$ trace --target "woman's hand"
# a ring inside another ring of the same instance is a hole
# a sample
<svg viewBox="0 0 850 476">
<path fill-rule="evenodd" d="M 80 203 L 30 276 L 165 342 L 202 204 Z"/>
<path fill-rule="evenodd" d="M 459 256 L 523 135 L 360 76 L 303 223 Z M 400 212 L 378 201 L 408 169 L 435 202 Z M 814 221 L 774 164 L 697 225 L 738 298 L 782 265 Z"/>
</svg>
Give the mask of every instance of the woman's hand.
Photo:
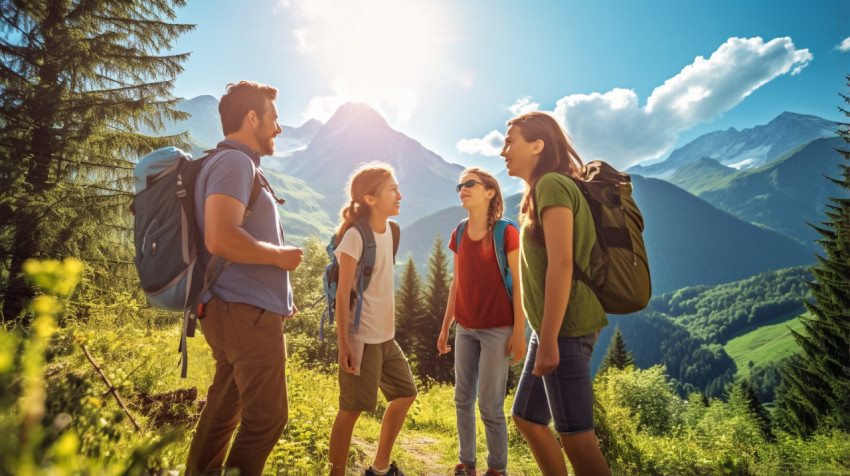
<svg viewBox="0 0 850 476">
<path fill-rule="evenodd" d="M 557 338 L 553 340 L 540 340 L 537 350 L 534 368 L 533 369 L 532 374 L 539 377 L 546 375 L 552 372 L 557 368 L 559 361 L 559 352 Z"/>
<path fill-rule="evenodd" d="M 448 331 L 444 329 L 440 332 L 437 343 L 437 348 L 440 354 L 446 354 L 452 350 L 452 346 L 447 344 L 448 336 Z"/>
<path fill-rule="evenodd" d="M 526 349 L 525 334 L 524 329 L 514 329 L 508 343 L 507 354 L 510 357 L 513 352 L 513 357 L 510 362 L 511 365 L 515 364 L 525 357 Z"/>
</svg>

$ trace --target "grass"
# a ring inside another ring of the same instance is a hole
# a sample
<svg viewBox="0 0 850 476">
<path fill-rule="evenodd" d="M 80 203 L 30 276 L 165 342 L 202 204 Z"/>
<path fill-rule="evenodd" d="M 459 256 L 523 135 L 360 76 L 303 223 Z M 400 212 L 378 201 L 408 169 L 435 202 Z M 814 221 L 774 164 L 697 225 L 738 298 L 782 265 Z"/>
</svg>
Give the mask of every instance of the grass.
<svg viewBox="0 0 850 476">
<path fill-rule="evenodd" d="M 120 371 L 128 385 L 124 389 L 124 398 L 132 402 L 134 390 L 156 393 L 196 387 L 199 399 L 203 399 L 214 374 L 214 360 L 201 331 L 188 341 L 189 358 L 188 375 L 184 380 L 179 377 L 179 355 L 176 351 L 180 333 L 178 326 L 145 329 L 139 322 L 131 322 L 119 327 L 89 323 L 84 333 L 87 344 L 107 372 Z M 301 362 L 300 356 L 290 354 L 287 375 L 290 413 L 287 428 L 266 462 L 266 472 L 270 474 L 322 474 L 328 471 L 328 442 L 338 403 L 338 387 L 335 367 L 319 371 L 311 370 Z M 457 461 L 458 448 L 452 385 L 435 385 L 428 388 L 420 387 L 420 394 L 411 409 L 395 445 L 392 457 L 407 474 L 450 474 Z M 363 413 L 356 424 L 349 456 L 349 471 L 359 472 L 368 467 L 374 457 L 380 431 L 381 417 L 387 403 L 379 393 L 378 411 Z M 508 470 L 512 474 L 537 474 L 538 470 L 528 449 L 509 417 L 513 396 L 509 395 L 505 402 L 510 441 Z M 178 427 L 181 434 L 166 454 L 165 466 L 181 471 L 192 435 L 193 424 Z M 478 463 L 486 465 L 486 444 L 483 425 L 479 418 L 477 432 Z M 92 370 L 76 350 L 68 356 L 70 367 L 88 373 Z M 168 428 L 154 428 L 152 422 L 131 405 L 132 411 L 146 431 L 161 432 Z M 123 440 L 121 452 L 127 452 L 133 440 Z M 126 421 L 120 425 L 131 432 Z"/>
<path fill-rule="evenodd" d="M 96 421 L 82 436 L 93 439 L 112 455 L 111 461 L 124 460 L 145 437 L 176 431 L 173 441 L 158 457 L 155 468 L 182 471 L 198 407 L 189 403 L 178 414 L 184 417 L 161 426 L 133 404 L 135 392 L 163 393 L 196 386 L 201 399 L 212 379 L 214 366 L 211 353 L 201 333 L 189 342 L 189 379 L 179 379 L 179 354 L 175 353 L 179 330 L 176 325 L 147 325 L 144 319 L 116 321 L 104 312 L 98 318 L 63 331 L 54 344 L 50 380 L 64 380 L 69 373 L 78 373 L 95 386 L 95 397 L 113 411 L 116 403 L 103 394 L 103 385 L 92 373 L 91 365 L 80 354 L 78 342 L 84 342 L 126 399 L 143 429 L 136 433 L 125 419 L 103 428 L 120 430 L 121 440 L 98 438 Z M 846 434 L 839 432 L 826 433 L 810 442 L 788 436 L 773 445 L 759 440 L 744 448 L 737 445 L 752 428 L 732 418 L 735 412 L 718 399 L 708 409 L 694 409 L 709 415 L 695 428 L 678 428 L 669 435 L 653 436 L 636 430 L 631 413 L 643 410 L 608 408 L 608 443 L 619 443 L 613 464 L 628 473 L 682 474 L 699 466 L 699 474 L 729 473 L 770 474 L 799 470 L 843 472 L 849 467 Z M 297 353 L 291 354 L 287 371 L 290 413 L 287 428 L 266 463 L 265 474 L 325 474 L 328 469 L 328 439 L 337 407 L 338 391 L 335 365 L 319 371 L 309 369 Z M 395 444 L 392 457 L 408 475 L 449 475 L 457 461 L 458 447 L 452 385 L 420 386 L 420 393 Z M 791 341 L 785 324 L 800 326 L 796 317 L 741 336 L 730 342 L 735 358 L 761 361 L 778 358 Z M 361 474 L 374 458 L 385 401 L 380 397 L 377 411 L 362 414 L 355 428 L 349 459 L 350 474 Z M 508 473 L 519 475 L 541 474 L 524 440 L 508 417 L 509 447 Z M 486 469 L 486 443 L 482 422 L 478 421 L 477 453 L 479 464 Z M 507 416 L 514 397 L 511 393 L 504 402 Z M 108 313 L 120 311 L 132 316 L 132 309 L 110 309 Z"/>
<path fill-rule="evenodd" d="M 778 361 L 796 352 L 799 348 L 789 328 L 798 331 L 803 330 L 803 325 L 799 318 L 807 315 L 785 318 L 779 322 L 763 326 L 734 338 L 728 341 L 724 347 L 727 353 L 736 363 L 738 370 L 737 376 L 743 378 L 749 378 L 750 369 L 749 362 L 753 362 L 754 366 L 759 366 Z"/>
</svg>

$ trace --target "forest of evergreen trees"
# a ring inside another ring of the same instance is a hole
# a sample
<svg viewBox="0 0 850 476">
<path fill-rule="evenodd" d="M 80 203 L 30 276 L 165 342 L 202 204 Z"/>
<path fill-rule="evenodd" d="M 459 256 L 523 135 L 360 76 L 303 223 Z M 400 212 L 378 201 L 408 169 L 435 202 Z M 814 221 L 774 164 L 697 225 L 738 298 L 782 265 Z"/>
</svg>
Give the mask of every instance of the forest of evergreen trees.
<svg viewBox="0 0 850 476">
<path fill-rule="evenodd" d="M 692 335 L 711 343 L 724 343 L 745 328 L 758 326 L 782 316 L 799 314 L 805 310 L 804 299 L 811 296 L 808 283 L 813 277 L 808 267 L 796 267 L 766 272 L 741 281 L 713 286 L 693 286 L 654 296 L 645 312 L 658 312 L 670 317 L 673 321 L 686 327 Z"/>
<path fill-rule="evenodd" d="M 660 363 L 665 365 L 677 392 L 684 397 L 694 391 L 704 392 L 708 397 L 720 396 L 734 379 L 738 369 L 721 345 L 739 333 L 778 319 L 796 316 L 805 310 L 803 296 L 809 295 L 807 282 L 813 277 L 805 266 L 763 273 L 745 280 L 714 286 L 696 286 L 654 296 L 646 310 L 627 316 L 609 316 L 611 326 L 618 326 L 629 344 L 637 367 L 644 368 Z M 761 366 L 754 368 L 751 383 L 763 401 L 772 402 L 775 388 L 778 384 L 778 366 Z M 601 356 L 595 352 L 592 362 L 594 368 L 600 363 Z M 606 339 L 612 330 L 603 330 L 601 337 Z"/>
</svg>

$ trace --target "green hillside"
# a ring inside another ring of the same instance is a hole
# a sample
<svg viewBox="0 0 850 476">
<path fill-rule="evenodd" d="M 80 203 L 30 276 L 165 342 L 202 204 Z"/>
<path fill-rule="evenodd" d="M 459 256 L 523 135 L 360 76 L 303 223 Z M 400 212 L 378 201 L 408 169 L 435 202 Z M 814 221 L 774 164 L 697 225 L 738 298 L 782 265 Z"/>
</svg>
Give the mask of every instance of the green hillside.
<svg viewBox="0 0 850 476">
<path fill-rule="evenodd" d="M 303 181 L 295 177 L 274 171 L 269 170 L 265 172 L 271 186 L 279 197 L 285 199 L 286 203 L 278 206 L 280 213 L 286 241 L 298 245 L 303 244 L 308 236 L 319 236 L 323 242 L 330 238 L 337 223 L 337 215 L 330 215 L 320 204 L 321 195 Z"/>
<path fill-rule="evenodd" d="M 695 391 L 703 392 L 710 397 L 721 397 L 727 384 L 733 383 L 736 371 L 734 362 L 720 345 L 714 344 L 692 334 L 683 326 L 669 316 L 651 311 L 647 311 L 627 316 L 609 316 L 610 325 L 602 329 L 590 362 L 592 372 L 596 372 L 610 343 L 615 327 L 619 327 L 628 349 L 632 353 L 636 368 L 646 369 L 659 364 L 664 365 L 673 380 L 673 388 L 682 398 Z"/>
<path fill-rule="evenodd" d="M 798 345 L 794 339 L 790 329 L 800 332 L 804 328 L 800 318 L 805 315 L 792 317 L 791 319 L 779 318 L 775 324 L 763 325 L 730 340 L 723 346 L 727 353 L 736 363 L 738 370 L 737 377 L 750 379 L 750 362 L 752 362 L 752 368 L 775 365 L 783 359 L 790 356 L 798 350 Z"/>
<path fill-rule="evenodd" d="M 721 394 L 727 384 L 740 377 L 747 378 L 756 387 L 763 402 L 772 401 L 774 389 L 778 382 L 778 363 L 792 353 L 796 345 L 785 327 L 789 323 L 799 327 L 798 317 L 804 310 L 803 300 L 810 296 L 807 281 L 812 278 L 807 266 L 765 272 L 747 279 L 711 286 L 704 285 L 688 287 L 654 296 L 646 310 L 627 316 L 609 316 L 610 325 L 601 331 L 596 350 L 591 359 L 591 370 L 597 369 L 614 332 L 615 326 L 619 328 L 638 369 L 662 363 L 675 381 L 674 388 L 683 396 L 696 388 L 710 396 Z"/>
<path fill-rule="evenodd" d="M 844 144 L 840 137 L 816 139 L 779 159 L 760 168 L 736 172 L 729 175 L 716 173 L 716 167 L 710 167 L 704 164 L 696 168 L 707 174 L 703 181 L 695 180 L 698 170 L 684 171 L 682 179 L 675 183 L 717 207 L 747 221 L 763 225 L 792 238 L 816 252 L 820 249 L 813 243 L 820 237 L 805 222 L 817 224 L 823 217 L 824 206 L 830 196 L 841 196 L 841 190 L 824 180 L 824 175 L 833 177 L 838 176 L 841 157 L 834 149 Z"/>
<path fill-rule="evenodd" d="M 659 312 L 669 316 L 672 320 L 688 329 L 690 333 L 709 342 L 722 345 L 743 331 L 774 323 L 777 319 L 797 315 L 804 311 L 803 299 L 810 295 L 807 281 L 813 279 L 808 267 L 796 267 L 773 271 L 768 271 L 743 280 L 712 286 L 693 286 L 654 296 L 645 312 Z"/>
<path fill-rule="evenodd" d="M 718 183 L 725 180 L 729 176 L 735 175 L 738 171 L 732 168 L 724 166 L 716 160 L 706 157 L 704 157 L 682 167 L 666 180 L 680 187 L 697 196 L 704 191 L 714 189 Z"/>
</svg>

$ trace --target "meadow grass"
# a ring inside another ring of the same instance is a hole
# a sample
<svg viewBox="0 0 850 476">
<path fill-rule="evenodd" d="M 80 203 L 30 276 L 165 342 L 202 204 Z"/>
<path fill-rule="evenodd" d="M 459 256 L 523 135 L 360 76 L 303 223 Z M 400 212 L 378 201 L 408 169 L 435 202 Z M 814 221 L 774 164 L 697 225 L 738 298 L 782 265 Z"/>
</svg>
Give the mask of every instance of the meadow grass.
<svg viewBox="0 0 850 476">
<path fill-rule="evenodd" d="M 750 369 L 749 362 L 752 361 L 755 367 L 777 362 L 800 350 L 789 328 L 799 332 L 804 328 L 800 320 L 805 314 L 771 324 L 763 326 L 734 338 L 729 341 L 723 346 L 727 353 L 735 362 L 738 370 L 737 377 L 745 379 L 749 379 Z"/>
<path fill-rule="evenodd" d="M 187 378 L 179 378 L 180 356 L 177 350 L 181 330 L 176 326 L 150 327 L 136 320 L 120 324 L 94 319 L 68 332 L 84 343 L 121 390 L 125 399 L 131 402 L 138 392 L 154 394 L 195 387 L 203 400 L 214 375 L 214 359 L 201 331 L 187 341 L 189 362 Z M 336 366 L 321 370 L 311 370 L 297 354 L 288 356 L 287 371 L 288 392 L 290 412 L 286 429 L 267 461 L 266 472 L 270 474 L 322 474 L 328 471 L 328 440 L 338 406 L 338 390 Z M 395 446 L 392 457 L 407 474 L 451 474 L 458 457 L 453 385 L 432 384 L 425 386 L 420 384 L 420 394 L 412 406 Z M 363 412 L 355 428 L 349 459 L 349 470 L 361 473 L 372 462 L 380 433 L 381 416 L 387 404 L 381 394 L 376 412 Z M 198 411 L 197 406 L 189 408 L 187 421 L 173 427 L 156 427 L 130 404 L 131 409 L 146 433 L 177 430 L 177 439 L 161 456 L 163 466 L 182 471 Z M 505 412 L 509 429 L 509 473 L 514 474 L 537 474 L 538 470 L 527 447 L 510 419 L 512 394 L 505 400 Z M 67 350 L 67 367 L 82 373 L 98 385 L 92 369 L 80 350 Z M 486 441 L 480 417 L 477 423 L 477 450 L 479 465 L 486 465 Z M 129 437 L 116 444 L 116 454 L 130 453 L 135 441 L 129 421 L 121 423 Z M 105 405 L 114 406 L 115 402 L 105 399 Z"/>
<path fill-rule="evenodd" d="M 94 443 L 103 448 L 103 464 L 128 458 L 140 444 L 147 442 L 151 436 L 168 435 L 170 443 L 148 465 L 159 470 L 182 471 L 199 408 L 193 401 L 173 411 L 179 417 L 164 425 L 145 415 L 135 403 L 139 392 L 155 394 L 196 387 L 199 400 L 203 399 L 214 372 L 214 360 L 201 332 L 188 342 L 189 368 L 188 379 L 179 378 L 179 326 L 162 322 L 175 316 L 137 314 L 116 322 L 113 311 L 93 316 L 86 322 L 75 323 L 60 331 L 52 343 L 47 372 L 54 383 L 75 375 L 81 381 L 88 381 L 98 396 L 103 394 L 105 387 L 79 348 L 85 344 L 127 402 L 143 430 L 135 431 L 126 417 L 106 429 L 117 428 L 122 437 Z M 618 440 L 622 450 L 610 462 L 616 474 L 654 474 L 717 474 L 721 473 L 772 474 L 779 472 L 842 471 L 850 467 L 850 447 L 843 432 L 823 433 L 808 441 L 782 434 L 774 444 L 752 436 L 755 427 L 748 416 L 726 406 L 722 401 L 712 401 L 711 408 L 693 407 L 698 414 L 688 426 L 675 425 L 669 434 L 652 434 L 637 427 L 641 408 L 620 408 L 608 402 L 607 443 Z M 287 374 L 290 412 L 287 427 L 266 463 L 266 474 L 326 474 L 328 470 L 328 442 L 338 403 L 336 365 L 314 371 L 297 354 L 289 356 Z M 411 408 L 391 456 L 408 475 L 449 475 L 459 458 L 452 385 L 419 383 L 420 394 Z M 356 426 L 349 456 L 349 474 L 360 474 L 374 459 L 385 401 L 380 395 L 377 411 L 363 413 Z M 540 474 L 527 445 L 509 417 L 513 393 L 504 400 L 509 436 L 509 474 L 520 475 Z M 734 344 L 742 342 L 773 356 L 785 323 L 774 324 L 778 337 L 742 336 Z M 477 455 L 479 467 L 486 469 L 486 443 L 483 424 L 477 419 Z M 116 402 L 107 395 L 99 399 L 104 409 L 118 414 Z M 97 437 L 95 423 L 91 425 L 95 435 L 82 433 L 82 441 Z M 623 387 L 612 390 L 619 395 Z"/>
</svg>

